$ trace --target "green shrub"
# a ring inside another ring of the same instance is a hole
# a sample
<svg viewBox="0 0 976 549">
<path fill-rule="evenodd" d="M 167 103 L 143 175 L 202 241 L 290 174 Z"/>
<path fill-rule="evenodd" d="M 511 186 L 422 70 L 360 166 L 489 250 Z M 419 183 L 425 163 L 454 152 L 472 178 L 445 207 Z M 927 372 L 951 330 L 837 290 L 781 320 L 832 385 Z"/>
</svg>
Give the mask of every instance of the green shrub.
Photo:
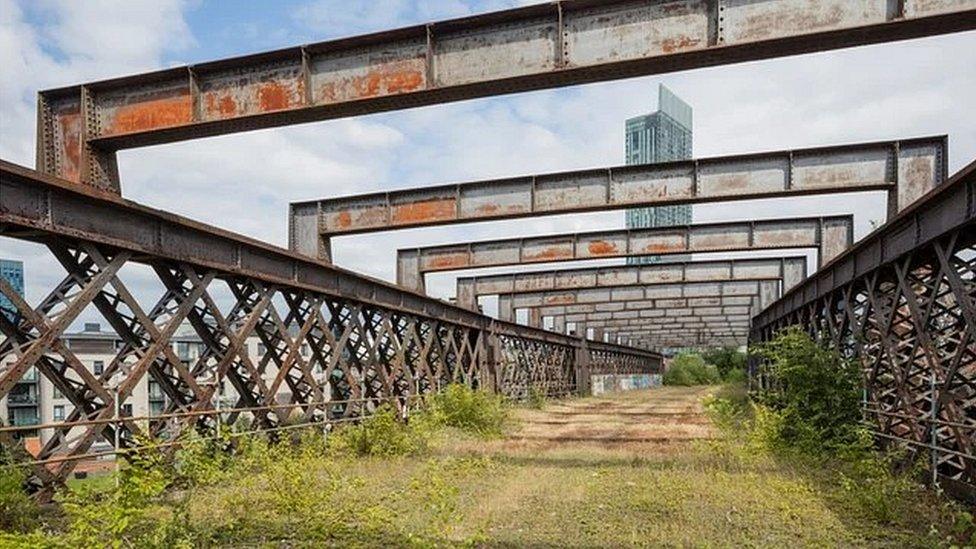
<svg viewBox="0 0 976 549">
<path fill-rule="evenodd" d="M 388 404 L 383 404 L 372 414 L 366 417 L 357 425 L 348 425 L 338 428 L 332 438 L 330 446 L 339 451 L 349 452 L 359 456 L 387 456 L 418 455 L 427 451 L 432 433 L 430 423 L 423 413 L 416 413 L 409 422 L 402 421 L 396 409 Z"/>
<path fill-rule="evenodd" d="M 707 364 L 700 355 L 692 353 L 683 353 L 676 356 L 663 375 L 663 384 L 668 385 L 687 386 L 719 383 L 722 379 L 715 365 Z"/>
<path fill-rule="evenodd" d="M 501 435 L 509 421 L 509 408 L 502 396 L 485 391 L 472 389 L 462 384 L 451 384 L 429 398 L 427 411 L 435 422 L 441 425 L 457 428 L 469 433 L 487 437 Z"/>
<path fill-rule="evenodd" d="M 794 327 L 783 332 L 773 340 L 758 349 L 758 354 L 768 361 L 768 367 L 779 388 L 763 397 L 764 403 L 782 415 L 782 429 L 780 436 L 789 444 L 814 449 L 827 445 L 839 448 L 851 444 L 860 444 L 864 439 L 860 422 L 861 374 L 855 362 L 842 360 L 836 352 L 821 347 L 805 333 Z"/>
<path fill-rule="evenodd" d="M 723 379 L 728 380 L 729 375 L 737 375 L 732 372 L 740 371 L 744 373 L 747 363 L 747 356 L 737 348 L 733 347 L 722 347 L 724 348 L 711 349 L 703 353 L 704 362 L 715 365 Z"/>
<path fill-rule="evenodd" d="M 25 487 L 29 472 L 28 467 L 16 467 L 11 464 L 26 461 L 30 457 L 24 452 L 15 452 L 4 446 L 0 448 L 0 531 L 19 532 L 27 532 L 36 526 L 38 514 L 38 509 L 35 503 L 26 493 Z"/>
</svg>

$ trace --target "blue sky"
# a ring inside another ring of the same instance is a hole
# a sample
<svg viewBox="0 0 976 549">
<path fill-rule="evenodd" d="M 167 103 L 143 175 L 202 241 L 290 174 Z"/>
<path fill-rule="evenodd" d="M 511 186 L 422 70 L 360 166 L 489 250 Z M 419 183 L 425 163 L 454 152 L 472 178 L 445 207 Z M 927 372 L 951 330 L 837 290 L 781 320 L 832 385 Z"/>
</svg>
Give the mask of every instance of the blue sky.
<svg viewBox="0 0 976 549">
<path fill-rule="evenodd" d="M 129 198 L 284 246 L 287 208 L 289 201 L 379 190 L 623 163 L 623 119 L 652 110 L 658 83 L 663 82 L 694 106 L 696 157 L 938 134 L 950 136 L 950 169 L 957 169 L 976 156 L 976 70 L 976 32 L 562 89 L 471 101 L 125 151 L 120 154 L 123 194 Z M 529 3 L 512 0 L 370 0 L 209 1 L 201 0 L 0 0 L 0 156 L 18 163 L 33 165 L 35 93 L 38 89 L 333 38 Z M 422 229 L 345 238 L 335 243 L 338 264 L 392 280 L 395 248 L 480 239 L 621 227 L 622 212 Z M 881 196 L 852 196 L 695 207 L 696 222 L 855 212 L 858 237 L 885 214 Z M 0 256 L 24 258 L 28 272 L 28 297 L 36 300 L 61 274 L 42 249 L 2 239 Z M 452 295 L 454 274 L 434 276 L 429 287 L 435 296 Z"/>
</svg>

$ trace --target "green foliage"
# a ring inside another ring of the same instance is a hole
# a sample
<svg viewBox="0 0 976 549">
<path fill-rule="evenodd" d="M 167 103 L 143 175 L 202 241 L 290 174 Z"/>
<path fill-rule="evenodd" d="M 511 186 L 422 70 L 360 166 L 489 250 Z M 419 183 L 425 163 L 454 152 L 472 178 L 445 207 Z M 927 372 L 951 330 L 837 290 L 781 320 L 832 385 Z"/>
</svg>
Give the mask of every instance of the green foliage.
<svg viewBox="0 0 976 549">
<path fill-rule="evenodd" d="M 526 401 L 526 405 L 530 408 L 538 410 L 543 409 L 546 403 L 546 396 L 544 392 L 535 386 L 529 387 Z"/>
<path fill-rule="evenodd" d="M 842 360 L 835 352 L 821 347 L 802 331 L 794 327 L 783 332 L 776 338 L 759 349 L 758 353 L 769 362 L 769 370 L 780 388 L 764 396 L 763 401 L 780 415 L 782 423 L 779 436 L 787 443 L 811 452 L 823 447 L 842 447 L 864 441 L 859 424 L 860 420 L 861 377 L 856 363 Z"/>
<path fill-rule="evenodd" d="M 733 347 L 724 347 L 722 348 L 712 349 L 705 351 L 702 355 L 705 362 L 716 366 L 722 379 L 728 382 L 739 381 L 729 377 L 744 374 L 747 362 L 746 354 Z"/>
<path fill-rule="evenodd" d="M 694 353 L 683 353 L 675 357 L 665 372 L 663 378 L 664 385 L 689 386 L 719 383 L 721 379 L 717 368 L 713 365 L 706 363 L 702 356 Z"/>
<path fill-rule="evenodd" d="M 27 461 L 28 457 L 25 452 L 15 452 L 2 445 L 0 449 L 0 531 L 19 532 L 27 532 L 36 526 L 38 513 L 38 509 L 35 503 L 27 494 L 24 488 L 29 472 L 28 467 L 16 467 L 11 464 Z"/>
<path fill-rule="evenodd" d="M 451 384 L 429 398 L 427 411 L 435 422 L 441 425 L 457 428 L 469 433 L 484 437 L 498 436 L 502 434 L 510 420 L 510 412 L 509 407 L 502 396 L 485 391 L 473 389 L 461 384 Z"/>
<path fill-rule="evenodd" d="M 337 429 L 332 438 L 330 446 L 337 451 L 351 453 L 358 456 L 389 456 L 418 455 L 427 451 L 432 433 L 430 422 L 423 412 L 414 415 L 408 423 L 399 418 L 397 410 L 388 404 L 383 404 L 371 415 L 365 418 L 358 425 L 347 425 Z"/>
</svg>

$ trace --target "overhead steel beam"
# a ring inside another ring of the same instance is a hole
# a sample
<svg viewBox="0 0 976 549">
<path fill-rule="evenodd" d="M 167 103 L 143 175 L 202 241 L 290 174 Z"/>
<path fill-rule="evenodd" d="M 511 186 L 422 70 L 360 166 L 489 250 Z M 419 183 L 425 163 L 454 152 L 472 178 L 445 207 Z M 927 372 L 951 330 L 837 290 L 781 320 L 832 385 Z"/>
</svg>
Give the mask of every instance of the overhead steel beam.
<svg viewBox="0 0 976 549">
<path fill-rule="evenodd" d="M 725 323 L 743 323 L 747 326 L 752 317 L 749 307 L 710 307 L 708 308 L 687 308 L 675 311 L 667 316 L 647 316 L 648 313 L 656 313 L 661 311 L 652 309 L 570 314 L 563 315 L 567 322 L 580 322 L 585 323 L 587 327 L 594 327 L 594 322 L 617 321 L 625 322 L 631 325 L 666 326 L 672 325 L 686 327 L 699 325 L 704 326 L 719 325 Z"/>
<path fill-rule="evenodd" d="M 605 259 L 649 255 L 813 248 L 817 249 L 819 257 L 832 258 L 853 244 L 853 215 L 699 224 L 642 229 L 632 229 L 495 240 L 397 250 L 397 281 L 399 285 L 419 291 L 424 291 L 426 274 L 432 272 L 568 261 Z"/>
<path fill-rule="evenodd" d="M 559 270 L 479 276 L 457 279 L 457 304 L 476 311 L 479 297 L 489 295 L 531 293 L 596 288 L 642 286 L 688 282 L 711 282 L 773 278 L 782 279 L 784 292 L 807 277 L 807 260 L 802 255 L 782 258 L 767 258 L 700 261 Z"/>
<path fill-rule="evenodd" d="M 760 153 L 661 163 L 580 170 L 455 184 L 293 203 L 290 208 L 289 239 L 291 249 L 327 260 L 330 256 L 329 238 L 336 236 L 428 226 L 638 207 L 878 190 L 888 191 L 889 217 L 946 180 L 946 136 L 923 138 Z"/>
<path fill-rule="evenodd" d="M 976 0 L 767 0 L 760 2 L 729 0 L 606 0 L 598 1 L 556 2 L 290 48 L 45 91 L 39 97 L 38 170 L 118 192 L 119 182 L 114 150 L 487 96 L 668 72 L 976 29 Z"/>
<path fill-rule="evenodd" d="M 776 279 L 718 282 L 679 283 L 613 288 L 587 289 L 521 294 L 503 294 L 499 296 L 498 315 L 501 320 L 512 321 L 516 309 L 532 308 L 543 316 L 632 310 L 654 311 L 658 313 L 643 315 L 648 318 L 664 315 L 665 310 L 680 310 L 684 307 L 717 307 L 730 306 L 754 308 L 757 313 L 781 296 L 781 281 Z M 737 299 L 748 298 L 748 303 L 727 303 L 725 299 Z"/>
</svg>

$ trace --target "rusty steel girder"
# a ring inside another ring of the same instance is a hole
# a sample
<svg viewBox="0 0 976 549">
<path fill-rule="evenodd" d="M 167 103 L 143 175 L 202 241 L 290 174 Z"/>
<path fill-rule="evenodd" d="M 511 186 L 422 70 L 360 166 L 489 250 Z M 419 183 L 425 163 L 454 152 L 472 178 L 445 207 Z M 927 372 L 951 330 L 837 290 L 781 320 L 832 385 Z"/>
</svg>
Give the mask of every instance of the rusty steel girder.
<svg viewBox="0 0 976 549">
<path fill-rule="evenodd" d="M 499 295 L 498 316 L 501 320 L 511 321 L 517 309 L 530 309 L 542 316 L 622 311 L 643 311 L 642 318 L 665 317 L 664 310 L 675 311 L 685 308 L 704 308 L 729 306 L 744 307 L 757 313 L 781 296 L 781 280 L 773 278 L 710 282 L 676 283 L 628 287 L 570 290 L 555 292 L 504 294 Z"/>
<path fill-rule="evenodd" d="M 115 150 L 230 133 L 509 93 L 615 79 L 976 29 L 976 0 L 767 0 L 758 3 L 729 0 L 581 0 L 551 3 L 290 48 L 45 91 L 38 96 L 38 170 L 115 192 L 120 190 Z"/>
<path fill-rule="evenodd" d="M 478 309 L 478 298 L 487 295 L 543 293 L 554 296 L 563 291 L 609 288 L 639 287 L 648 286 L 652 288 L 665 284 L 699 282 L 713 282 L 775 278 L 782 279 L 784 292 L 807 277 L 807 259 L 801 255 L 782 258 L 768 258 L 696 261 L 668 263 L 543 271 L 491 275 L 457 278 L 457 305 L 474 310 Z M 662 289 L 667 292 L 653 297 L 683 297 L 672 289 Z"/>
<path fill-rule="evenodd" d="M 927 195 L 799 285 L 755 318 L 750 339 L 755 344 L 773 339 L 779 330 L 795 325 L 862 366 L 865 391 L 865 416 L 882 442 L 906 445 L 925 461 L 941 486 L 976 498 L 976 160 L 953 176 L 946 184 Z M 775 385 L 761 363 L 752 372 L 756 390 L 768 390 Z"/>
<path fill-rule="evenodd" d="M 888 218 L 946 179 L 946 137 L 942 136 L 907 140 L 866 143 L 640 165 L 612 167 L 491 180 L 292 203 L 290 211 L 289 232 L 290 249 L 329 260 L 331 236 L 449 224 L 640 207 L 878 190 L 888 192 Z M 635 249 L 631 253 L 659 253 Z"/>
<path fill-rule="evenodd" d="M 630 229 L 472 242 L 397 250 L 397 284 L 424 292 L 426 274 L 433 272 L 568 261 L 620 258 L 652 254 L 679 254 L 807 248 L 816 249 L 822 262 L 834 257 L 853 243 L 853 215 L 840 216 L 700 224 L 641 229 Z"/>
<path fill-rule="evenodd" d="M 32 482 L 42 495 L 50 495 L 99 438 L 128 449 L 144 438 L 172 440 L 191 427 L 212 433 L 219 421 L 233 423 L 240 415 L 198 415 L 213 408 L 214 379 L 228 380 L 240 397 L 234 408 L 246 408 L 251 425 L 259 430 L 276 429 L 288 416 L 274 405 L 290 402 L 305 421 L 326 423 L 356 417 L 391 399 L 402 408 L 411 397 L 455 382 L 494 390 L 511 398 L 522 398 L 533 388 L 548 394 L 566 394 L 586 385 L 579 376 L 591 373 L 658 373 L 662 357 L 652 352 L 566 336 L 499 321 L 255 241 L 0 161 L 0 236 L 38 242 L 48 248 L 66 275 L 37 306 L 30 305 L 8 284 L 0 280 L 0 292 L 11 300 L 14 309 L 0 312 L 0 398 L 33 367 L 49 380 L 75 407 L 38 453 Z M 87 307 L 95 307 L 122 341 L 102 373 L 92 374 L 60 337 Z M 156 382 L 167 397 L 164 414 L 178 414 L 169 420 L 142 422 L 117 418 L 117 409 L 132 396 L 133 388 L 145 378 Z M 131 263 L 147 266 L 161 289 L 154 303 L 140 303 L 120 270 Z M 185 363 L 173 351 L 174 335 L 179 326 L 188 326 L 204 346 L 199 358 Z M 243 349 L 247 338 L 257 338 L 264 348 L 256 358 Z M 229 304 L 217 296 L 230 295 Z"/>
</svg>

